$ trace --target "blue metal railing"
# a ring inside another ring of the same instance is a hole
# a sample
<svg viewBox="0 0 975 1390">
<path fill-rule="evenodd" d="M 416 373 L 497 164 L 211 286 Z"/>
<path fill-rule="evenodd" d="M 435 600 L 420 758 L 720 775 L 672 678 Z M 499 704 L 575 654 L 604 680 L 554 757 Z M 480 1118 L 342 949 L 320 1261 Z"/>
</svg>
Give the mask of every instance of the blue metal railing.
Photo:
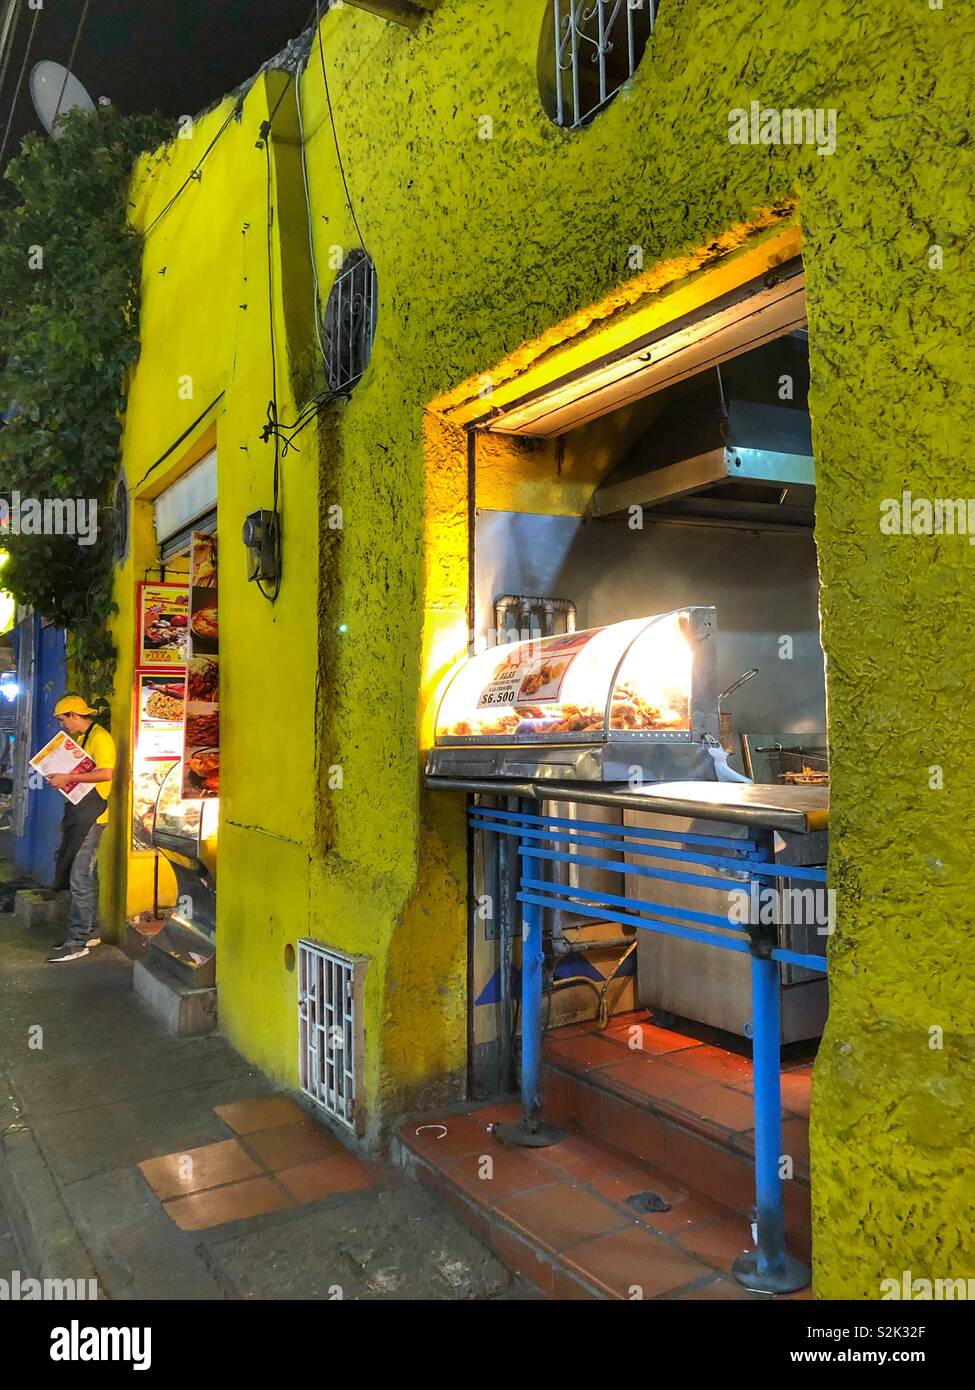
<svg viewBox="0 0 975 1390">
<path fill-rule="evenodd" d="M 780 1165 L 782 1130 L 780 1063 L 780 964 L 791 964 L 826 974 L 826 958 L 779 946 L 777 925 L 764 923 L 750 907 L 746 924 L 734 921 L 729 911 L 710 913 L 626 895 L 626 877 L 691 885 L 721 894 L 744 893 L 750 905 L 778 880 L 800 880 L 812 885 L 826 885 L 826 869 L 775 863 L 772 830 L 749 826 L 747 839 L 603 823 L 478 806 L 471 809 L 470 825 L 478 830 L 517 839 L 519 868 L 517 899 L 523 908 L 521 999 L 523 1123 L 529 1128 L 540 1121 L 541 1028 L 544 960 L 542 914 L 546 908 L 663 934 L 751 957 L 752 1026 L 757 1236 L 755 1253 L 741 1257 L 735 1267 L 736 1277 L 750 1288 L 776 1292 L 792 1291 L 808 1284 L 809 1270 L 787 1254 L 785 1239 L 783 1193 Z M 622 875 L 623 894 L 558 883 L 545 877 L 546 866 L 563 863 Z M 634 856 L 652 858 L 661 868 L 634 861 Z M 590 850 L 611 851 L 620 857 L 595 857 Z M 709 868 L 710 876 L 688 871 L 694 865 Z"/>
</svg>

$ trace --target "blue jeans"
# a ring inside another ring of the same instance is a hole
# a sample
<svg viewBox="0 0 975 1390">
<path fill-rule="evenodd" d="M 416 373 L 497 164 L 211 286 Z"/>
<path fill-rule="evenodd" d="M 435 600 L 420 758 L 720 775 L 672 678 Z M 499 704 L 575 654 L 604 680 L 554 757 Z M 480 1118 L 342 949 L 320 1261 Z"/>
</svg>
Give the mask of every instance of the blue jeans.
<svg viewBox="0 0 975 1390">
<path fill-rule="evenodd" d="M 72 863 L 69 882 L 71 898 L 65 938 L 72 943 L 85 944 L 97 929 L 99 890 L 97 855 L 100 841 L 105 825 L 94 824 L 89 829 Z"/>
</svg>

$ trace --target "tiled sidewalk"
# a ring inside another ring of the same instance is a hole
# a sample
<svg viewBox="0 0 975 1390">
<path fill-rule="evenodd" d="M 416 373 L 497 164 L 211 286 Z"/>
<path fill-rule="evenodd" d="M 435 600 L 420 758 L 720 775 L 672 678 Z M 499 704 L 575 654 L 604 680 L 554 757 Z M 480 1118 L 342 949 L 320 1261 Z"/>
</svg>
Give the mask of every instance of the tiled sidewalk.
<svg viewBox="0 0 975 1390">
<path fill-rule="evenodd" d="M 0 916 L 0 1203 L 7 1197 L 24 1251 L 31 1247 L 38 1258 L 24 1261 L 0 1229 L 0 1256 L 54 1278 L 96 1278 L 102 1295 L 112 1299 L 485 1300 L 533 1299 L 538 1291 L 510 1272 L 448 1209 L 396 1167 L 363 1161 L 234 1051 L 223 1038 L 175 1039 L 164 1035 L 133 997 L 130 960 L 108 944 L 69 966 L 45 963 L 58 928 L 28 930 L 7 913 Z"/>
</svg>

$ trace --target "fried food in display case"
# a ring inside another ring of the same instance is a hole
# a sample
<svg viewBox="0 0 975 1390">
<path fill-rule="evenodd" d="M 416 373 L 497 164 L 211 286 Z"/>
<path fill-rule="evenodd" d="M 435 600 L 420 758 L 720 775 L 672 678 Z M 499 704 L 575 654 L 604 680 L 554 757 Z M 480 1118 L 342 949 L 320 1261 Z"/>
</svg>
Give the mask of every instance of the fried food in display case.
<svg viewBox="0 0 975 1390">
<path fill-rule="evenodd" d="M 714 683 L 714 608 L 697 607 L 489 649 L 465 661 L 448 684 L 438 712 L 435 747 L 428 761 L 428 772 L 443 775 L 533 775 L 525 753 L 476 761 L 474 748 L 533 745 L 548 768 L 539 774 L 603 779 L 609 776 L 603 755 L 570 764 L 568 757 L 544 752 L 560 745 L 618 745 L 611 757 L 619 764 L 626 744 L 693 744 L 700 751 L 706 734 L 717 734 L 716 690 Z M 686 776 L 707 774 L 708 760 L 685 756 Z M 662 775 L 679 775 L 675 756 L 655 758 Z M 638 755 L 630 764 L 639 768 L 646 759 Z M 469 759 L 460 752 L 465 746 L 472 751 Z"/>
</svg>

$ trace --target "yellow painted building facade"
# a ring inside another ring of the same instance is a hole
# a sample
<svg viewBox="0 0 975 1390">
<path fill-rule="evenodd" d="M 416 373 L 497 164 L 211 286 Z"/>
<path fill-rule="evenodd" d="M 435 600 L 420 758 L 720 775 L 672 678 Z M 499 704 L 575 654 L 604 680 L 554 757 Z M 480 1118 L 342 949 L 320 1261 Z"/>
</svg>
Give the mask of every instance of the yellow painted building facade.
<svg viewBox="0 0 975 1390">
<path fill-rule="evenodd" d="M 130 380 L 122 462 L 132 496 L 132 552 L 117 576 L 114 630 L 120 656 L 112 716 L 123 768 L 129 765 L 136 584 L 155 563 L 151 500 L 216 443 L 221 554 L 221 748 L 218 935 L 219 1026 L 246 1056 L 287 1087 L 297 1085 L 296 987 L 285 953 L 302 936 L 368 958 L 365 993 L 367 1139 L 376 1144 L 391 1118 L 463 1095 L 467 1045 L 467 870 L 462 798 L 423 794 L 420 773 L 438 690 L 468 641 L 468 419 L 483 412 L 485 390 L 499 403 L 612 345 L 614 334 L 667 319 L 801 249 L 807 273 L 819 556 L 833 770 L 830 880 L 838 891 L 838 929 L 831 946 L 831 1019 L 816 1067 L 812 1121 L 815 1287 L 819 1297 L 874 1297 L 880 1278 L 969 1272 L 975 1260 L 975 1047 L 970 849 L 975 793 L 967 752 L 975 659 L 957 644 L 968 626 L 975 549 L 940 537 L 892 545 L 877 526 L 879 500 L 901 494 L 964 496 L 974 430 L 955 402 L 972 387 L 970 223 L 965 204 L 965 74 L 975 70 L 975 25 L 966 6 L 803 0 L 790 6 L 663 0 L 654 36 L 631 84 L 583 131 L 555 126 L 538 98 L 539 37 L 548 0 L 442 0 L 414 32 L 348 5 L 332 8 L 321 26 L 335 134 L 316 40 L 301 76 L 271 69 L 140 164 L 132 183 L 132 223 L 145 237 L 140 361 Z M 290 421 L 322 383 L 315 328 L 309 225 L 323 304 L 337 265 L 362 240 L 379 274 L 378 326 L 369 368 L 348 401 L 327 407 L 280 460 L 284 577 L 274 605 L 247 583 L 239 527 L 249 511 L 270 505 L 275 444 L 262 438 L 272 392 L 272 328 L 279 418 Z M 580 514 L 615 455 L 563 460 L 492 436 L 479 454 L 478 503 Z M 836 149 L 729 144 L 728 111 L 751 104 L 834 109 Z M 150 860 L 132 855 L 121 815 L 102 850 L 107 913 L 116 928 L 151 903 Z"/>
</svg>

